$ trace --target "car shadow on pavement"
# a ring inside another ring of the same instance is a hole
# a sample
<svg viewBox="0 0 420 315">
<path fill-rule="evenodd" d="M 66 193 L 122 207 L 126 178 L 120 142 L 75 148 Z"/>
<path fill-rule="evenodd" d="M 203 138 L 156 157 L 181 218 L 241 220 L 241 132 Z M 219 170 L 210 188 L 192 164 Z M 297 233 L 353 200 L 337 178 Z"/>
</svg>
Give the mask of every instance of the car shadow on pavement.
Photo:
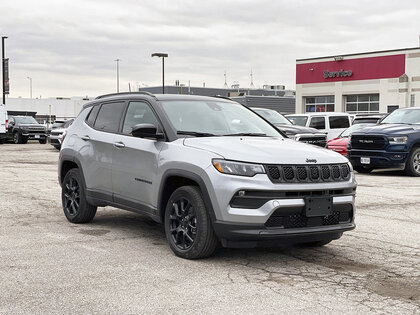
<svg viewBox="0 0 420 315">
<path fill-rule="evenodd" d="M 329 245 L 315 248 L 300 246 L 286 246 L 238 249 L 219 248 L 214 257 L 210 258 L 213 261 L 236 261 L 251 258 L 257 261 L 265 260 L 270 261 L 274 259 L 279 262 L 283 260 L 297 259 L 305 263 L 309 263 L 319 265 L 337 270 L 370 270 L 376 266 L 358 263 L 350 260 L 343 256 L 343 250 L 339 247 L 334 246 L 334 241 Z M 99 210 L 92 223 L 83 226 L 78 232 L 82 234 L 94 236 L 101 236 L 109 233 L 116 234 L 121 238 L 139 238 L 148 239 L 148 243 L 159 245 L 167 245 L 164 229 L 162 225 L 145 216 L 120 210 L 110 209 L 112 210 Z M 340 242 L 340 240 L 336 240 L 335 242 Z"/>
</svg>

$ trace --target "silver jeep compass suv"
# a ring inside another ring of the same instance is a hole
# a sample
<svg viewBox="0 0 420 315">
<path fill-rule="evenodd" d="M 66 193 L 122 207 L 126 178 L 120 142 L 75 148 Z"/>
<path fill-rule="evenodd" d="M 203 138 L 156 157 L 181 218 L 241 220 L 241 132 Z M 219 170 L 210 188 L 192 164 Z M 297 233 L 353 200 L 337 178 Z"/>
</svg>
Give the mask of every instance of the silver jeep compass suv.
<svg viewBox="0 0 420 315">
<path fill-rule="evenodd" d="M 270 246 L 301 243 L 318 247 L 341 237 L 344 231 L 354 229 L 354 201 L 356 184 L 351 166 L 346 158 L 332 151 L 288 139 L 267 121 L 239 103 L 221 98 L 184 95 L 154 95 L 147 93 L 122 93 L 102 96 L 85 105 L 64 137 L 59 162 L 59 181 L 62 187 L 62 202 L 65 215 L 71 223 L 84 223 L 93 220 L 97 207 L 112 206 L 147 215 L 164 225 L 169 245 L 176 255 L 191 259 L 210 256 L 219 244 L 226 247 L 243 247 Z"/>
</svg>

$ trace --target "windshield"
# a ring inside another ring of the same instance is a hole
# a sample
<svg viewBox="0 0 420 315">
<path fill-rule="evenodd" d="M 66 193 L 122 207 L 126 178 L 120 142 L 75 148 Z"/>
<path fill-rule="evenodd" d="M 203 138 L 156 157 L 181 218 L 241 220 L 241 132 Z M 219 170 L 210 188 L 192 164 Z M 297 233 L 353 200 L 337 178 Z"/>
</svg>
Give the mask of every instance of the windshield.
<svg viewBox="0 0 420 315">
<path fill-rule="evenodd" d="M 191 101 L 187 100 L 181 100 L 179 101 L 161 101 L 163 108 L 172 124 L 179 134 L 188 134 L 198 136 L 208 136 L 217 135 L 221 136 L 236 135 L 247 135 L 281 137 L 280 133 L 255 113 L 240 104 L 232 102 L 210 101 L 195 100 Z"/>
<path fill-rule="evenodd" d="M 273 124 L 279 124 L 292 125 L 292 124 L 289 120 L 279 113 L 277 111 L 273 110 L 266 109 L 262 110 L 262 109 L 253 108 L 254 111 L 261 116 Z"/>
<path fill-rule="evenodd" d="M 16 123 L 21 124 L 38 124 L 38 122 L 31 116 L 25 116 L 23 117 L 15 117 Z"/>
<path fill-rule="evenodd" d="M 356 131 L 364 128 L 370 126 L 377 125 L 373 123 L 361 123 L 359 124 L 353 125 L 345 130 L 341 133 L 340 137 L 349 137 L 352 133 Z"/>
<path fill-rule="evenodd" d="M 418 109 L 399 109 L 401 110 L 396 110 L 386 117 L 386 118 L 382 120 L 381 124 L 420 124 L 420 110 Z"/>
<path fill-rule="evenodd" d="M 306 126 L 306 121 L 307 123 L 308 117 L 306 116 L 287 116 L 287 120 L 288 119 L 296 125 L 302 126 Z"/>
</svg>

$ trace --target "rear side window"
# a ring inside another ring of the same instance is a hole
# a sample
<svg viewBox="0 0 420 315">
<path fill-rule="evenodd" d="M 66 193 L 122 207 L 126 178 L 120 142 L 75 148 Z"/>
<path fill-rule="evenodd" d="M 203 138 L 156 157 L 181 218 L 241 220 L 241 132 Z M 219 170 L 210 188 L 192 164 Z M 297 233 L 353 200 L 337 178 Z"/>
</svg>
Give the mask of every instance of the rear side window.
<svg viewBox="0 0 420 315">
<path fill-rule="evenodd" d="M 98 112 L 100 107 L 98 104 L 97 106 L 93 106 L 86 121 L 86 122 L 89 126 L 93 127 Z"/>
<path fill-rule="evenodd" d="M 348 117 L 344 116 L 330 116 L 329 119 L 330 129 L 347 128 L 350 126 L 349 119 Z"/>
<path fill-rule="evenodd" d="M 325 129 L 325 118 L 323 117 L 312 117 L 310 123 L 309 127 L 311 127 L 317 129 Z"/>
<path fill-rule="evenodd" d="M 124 111 L 125 107 L 125 102 L 117 102 L 113 103 L 108 103 L 102 104 L 94 124 L 95 128 L 103 131 L 112 132 L 118 132 L 122 115 Z"/>
</svg>

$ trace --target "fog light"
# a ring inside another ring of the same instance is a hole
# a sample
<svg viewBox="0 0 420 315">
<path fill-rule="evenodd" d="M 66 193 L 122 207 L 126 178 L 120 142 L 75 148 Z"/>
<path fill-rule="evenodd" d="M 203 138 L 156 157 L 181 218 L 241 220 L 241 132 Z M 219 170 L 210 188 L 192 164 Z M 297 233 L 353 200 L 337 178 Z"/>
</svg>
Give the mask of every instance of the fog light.
<svg viewBox="0 0 420 315">
<path fill-rule="evenodd" d="M 394 154 L 393 157 L 395 159 L 401 159 L 402 157 L 402 155 L 398 154 Z"/>
<path fill-rule="evenodd" d="M 244 196 L 245 195 L 245 191 L 239 191 L 238 194 L 240 196 Z"/>
</svg>

